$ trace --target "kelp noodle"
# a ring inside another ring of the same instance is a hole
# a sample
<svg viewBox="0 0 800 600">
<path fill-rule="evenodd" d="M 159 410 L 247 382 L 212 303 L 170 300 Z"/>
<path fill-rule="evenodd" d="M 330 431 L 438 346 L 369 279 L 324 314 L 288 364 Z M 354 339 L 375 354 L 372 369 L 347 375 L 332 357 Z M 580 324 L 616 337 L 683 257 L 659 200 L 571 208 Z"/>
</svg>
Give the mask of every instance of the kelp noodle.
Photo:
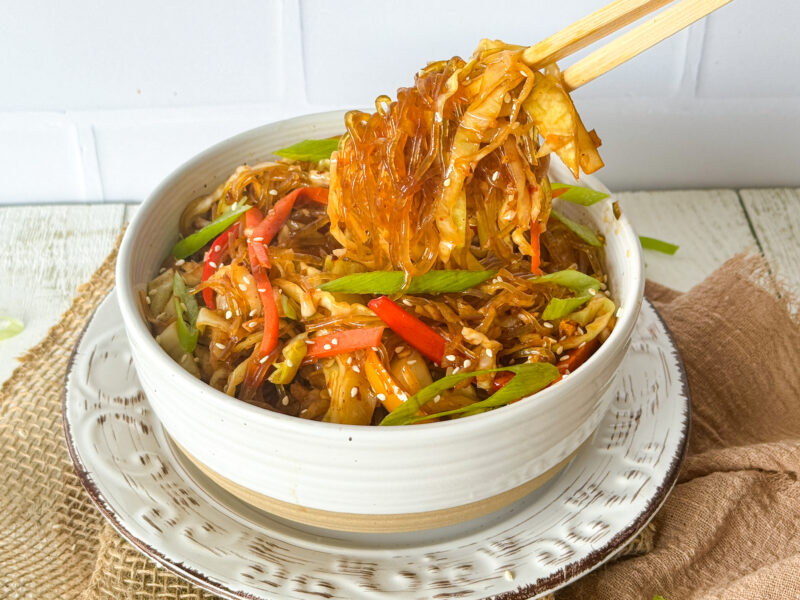
<svg viewBox="0 0 800 600">
<path fill-rule="evenodd" d="M 348 112 L 336 152 L 320 161 L 334 146 L 329 140 L 304 142 L 281 154 L 315 160 L 286 159 L 238 168 L 215 192 L 190 202 L 180 219 L 181 240 L 149 286 L 143 305 L 157 341 L 185 369 L 225 393 L 270 410 L 305 418 L 352 424 L 378 424 L 413 395 L 415 406 L 386 421 L 395 424 L 457 418 L 516 400 L 525 390 L 521 379 L 497 395 L 516 375 L 501 368 L 513 366 L 539 389 L 583 363 L 613 329 L 615 306 L 605 293 L 602 238 L 582 232 L 574 221 L 550 219 L 553 197 L 548 176 L 549 157 L 554 151 L 576 176 L 599 169 L 598 138 L 583 126 L 554 64 L 535 72 L 522 61 L 522 48 L 484 40 L 468 62 L 458 58 L 432 63 L 417 73 L 413 87 L 398 89 L 397 99 L 378 97 L 375 113 Z M 186 292 L 176 277 L 195 295 L 200 310 L 186 309 Z M 452 378 L 436 385 L 444 376 L 475 372 L 476 376 Z M 387 275 L 346 277 L 376 271 L 394 271 Z M 226 231 L 217 231 L 227 215 L 231 215 Z M 593 199 L 593 195 L 577 191 L 572 196 Z"/>
</svg>

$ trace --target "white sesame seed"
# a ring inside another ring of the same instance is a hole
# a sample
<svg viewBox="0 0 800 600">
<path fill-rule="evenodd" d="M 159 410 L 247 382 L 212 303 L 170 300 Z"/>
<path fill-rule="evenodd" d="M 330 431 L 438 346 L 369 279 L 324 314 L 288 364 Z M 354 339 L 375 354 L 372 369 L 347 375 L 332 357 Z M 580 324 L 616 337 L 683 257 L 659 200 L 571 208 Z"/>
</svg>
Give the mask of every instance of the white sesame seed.
<svg viewBox="0 0 800 600">
<path fill-rule="evenodd" d="M 259 359 L 259 363 L 263 364 L 268 360 L 269 356 L 267 355 L 265 356 L 264 356 Z"/>
<path fill-rule="evenodd" d="M 349 365 L 351 365 L 353 361 L 353 357 L 352 356 L 348 356 L 346 363 Z"/>
<path fill-rule="evenodd" d="M 378 350 L 380 349 L 376 346 L 371 347 L 372 350 L 376 352 L 380 351 Z"/>
<path fill-rule="evenodd" d="M 446 187 L 448 187 L 449 186 L 451 182 L 449 178 L 446 178 L 443 182 L 443 186 Z"/>
<path fill-rule="evenodd" d="M 233 315 L 232 311 L 231 310 L 227 310 L 225 314 L 225 318 L 227 319 L 231 319 Z"/>
<path fill-rule="evenodd" d="M 564 361 L 569 359 L 570 358 L 569 355 L 565 354 L 564 355 L 560 357 L 559 361 Z"/>
<path fill-rule="evenodd" d="M 214 251 L 216 252 L 220 252 L 221 250 L 221 246 L 219 245 L 215 245 L 214 247 Z"/>
<path fill-rule="evenodd" d="M 496 171 L 492 174 L 491 178 L 493 182 L 495 182 L 499 179 L 500 175 L 500 171 Z"/>
<path fill-rule="evenodd" d="M 278 195 L 278 191 L 273 189 L 272 188 L 269 192 L 269 194 L 275 196 L 273 195 Z"/>
<path fill-rule="evenodd" d="M 472 363 L 470 359 L 466 359 L 463 363 L 463 368 L 468 368 L 470 367 Z"/>
<path fill-rule="evenodd" d="M 354 386 L 351 389 L 350 394 L 352 398 L 356 397 L 358 393 L 358 387 Z"/>
<path fill-rule="evenodd" d="M 361 371 L 360 367 L 357 365 L 353 365 L 352 370 L 357 373 L 360 373 Z"/>
<path fill-rule="evenodd" d="M 331 341 L 331 344 L 334 345 L 338 345 L 338 340 L 337 338 L 333 338 Z"/>
<path fill-rule="evenodd" d="M 407 306 L 413 306 L 413 303 L 408 299 L 403 299 L 403 304 L 405 304 Z"/>
<path fill-rule="evenodd" d="M 304 414 L 309 410 L 307 409 L 302 409 L 300 412 L 300 414 Z"/>
<path fill-rule="evenodd" d="M 543 322 L 543 326 L 547 328 L 553 328 L 554 326 L 552 323 L 548 322 Z"/>
<path fill-rule="evenodd" d="M 455 361 L 456 359 L 455 355 L 451 354 L 445 356 L 446 360 L 450 361 L 451 362 Z"/>
<path fill-rule="evenodd" d="M 460 369 L 459 367 L 454 367 L 452 373 L 453 374 L 459 373 Z"/>
<path fill-rule="evenodd" d="M 209 265 L 212 269 L 216 269 L 217 268 L 217 264 L 215 262 L 211 261 L 209 261 Z"/>
<path fill-rule="evenodd" d="M 294 367 L 294 363 L 292 360 L 288 359 L 285 362 L 286 365 L 291 368 Z"/>
<path fill-rule="evenodd" d="M 586 291 L 588 291 L 589 295 L 594 296 L 597 294 L 597 290 L 594 288 L 590 288 Z"/>
<path fill-rule="evenodd" d="M 333 347 L 329 344 L 324 344 L 323 347 L 324 350 L 331 350 L 332 348 Z"/>
<path fill-rule="evenodd" d="M 382 393 L 378 393 L 377 396 L 378 399 L 383 402 L 384 401 L 386 400 L 386 395 Z"/>
<path fill-rule="evenodd" d="M 250 278 L 246 275 L 242 278 L 245 284 L 249 284 L 250 282 Z"/>
<path fill-rule="evenodd" d="M 401 345 L 395 348 L 395 353 L 399 353 L 398 354 L 404 351 L 405 349 L 405 347 Z"/>
<path fill-rule="evenodd" d="M 185 260 L 184 259 L 180 259 L 175 262 L 175 266 L 181 266 L 185 264 Z"/>
<path fill-rule="evenodd" d="M 267 292 L 266 288 L 257 288 L 257 291 L 260 293 L 265 293 Z"/>
<path fill-rule="evenodd" d="M 284 396 L 281 402 L 283 406 L 288 406 L 289 402 L 289 398 L 286 396 Z"/>
<path fill-rule="evenodd" d="M 259 236 L 260 237 L 256 237 L 252 238 L 252 241 L 258 242 L 262 242 L 264 239 L 263 237 Z"/>
<path fill-rule="evenodd" d="M 555 349 L 555 353 L 558 355 L 561 355 L 563 351 L 563 349 L 561 346 L 557 346 Z"/>
<path fill-rule="evenodd" d="M 584 341 L 577 347 L 580 348 L 581 348 L 585 346 L 586 344 L 586 342 Z"/>
<path fill-rule="evenodd" d="M 487 348 L 485 353 L 487 357 L 492 358 L 493 356 L 493 352 L 491 349 Z"/>
<path fill-rule="evenodd" d="M 219 342 L 215 344 L 217 348 L 223 350 L 225 349 L 225 345 Z"/>
<path fill-rule="evenodd" d="M 247 287 L 244 283 L 240 283 L 238 286 L 241 291 L 247 291 Z"/>
<path fill-rule="evenodd" d="M 150 296 L 145 296 L 145 300 L 148 305 L 152 304 L 151 303 L 151 299 Z"/>
<path fill-rule="evenodd" d="M 567 336 L 565 335 L 564 335 L 559 338 L 559 341 L 561 341 L 565 340 Z"/>
<path fill-rule="evenodd" d="M 254 309 L 250 311 L 249 316 L 252 317 L 256 315 L 257 311 L 257 309 Z"/>
<path fill-rule="evenodd" d="M 305 340 L 305 343 L 308 344 L 313 344 L 316 342 L 313 340 Z"/>
<path fill-rule="evenodd" d="M 441 397 L 442 396 L 437 394 L 433 399 L 434 404 L 435 403 L 438 403 L 440 401 Z"/>
<path fill-rule="evenodd" d="M 164 273 L 166 270 L 165 266 L 164 268 L 163 266 L 161 269 L 160 267 L 159 273 Z"/>
<path fill-rule="evenodd" d="M 416 359 L 410 359 L 412 360 L 408 360 L 407 363 L 409 365 L 413 365 L 417 363 Z"/>
</svg>

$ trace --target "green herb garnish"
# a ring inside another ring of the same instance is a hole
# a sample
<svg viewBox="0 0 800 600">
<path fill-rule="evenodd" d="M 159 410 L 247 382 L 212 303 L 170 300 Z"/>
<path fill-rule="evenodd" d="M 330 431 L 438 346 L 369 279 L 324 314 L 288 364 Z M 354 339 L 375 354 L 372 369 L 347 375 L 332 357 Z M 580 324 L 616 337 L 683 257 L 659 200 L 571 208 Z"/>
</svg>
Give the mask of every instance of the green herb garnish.
<svg viewBox="0 0 800 600">
<path fill-rule="evenodd" d="M 193 295 L 189 293 L 181 276 L 175 271 L 173 279 L 173 293 L 182 303 L 186 308 L 186 314 L 190 325 L 194 326 L 196 323 L 199 310 L 198 305 Z"/>
<path fill-rule="evenodd" d="M 525 364 L 453 374 L 440 379 L 422 389 L 391 413 L 384 418 L 380 425 L 405 425 L 451 415 L 480 412 L 505 405 L 524 396 L 532 394 L 547 386 L 559 376 L 558 368 L 549 363 L 525 363 Z M 422 407 L 444 391 L 448 390 L 460 382 L 472 377 L 504 371 L 515 372 L 514 377 L 503 387 L 485 400 L 457 409 L 429 415 L 421 416 L 417 414 Z"/>
<path fill-rule="evenodd" d="M 274 154 L 289 160 L 315 162 L 330 158 L 331 154 L 338 149 L 339 137 L 319 140 L 305 140 L 288 147 L 275 151 Z"/>
<path fill-rule="evenodd" d="M 585 242 L 593 246 L 598 247 L 602 246 L 602 243 L 594 232 L 588 227 L 582 224 L 568 218 L 555 210 L 551 210 L 551 215 L 561 222 Z"/>
<path fill-rule="evenodd" d="M 531 281 L 538 282 L 550 282 L 567 288 L 576 293 L 576 297 L 563 299 L 559 298 L 551 298 L 541 317 L 545 320 L 559 319 L 568 314 L 572 313 L 589 300 L 599 290 L 602 285 L 600 281 L 581 272 L 573 269 L 568 269 L 537 277 Z"/>
<path fill-rule="evenodd" d="M 604 199 L 609 197 L 609 194 L 588 188 L 559 183 L 551 183 L 551 190 L 557 190 L 567 188 L 567 191 L 558 196 L 558 198 L 567 201 L 584 206 L 590 206 Z"/>
<path fill-rule="evenodd" d="M 237 219 L 252 207 L 246 203 L 245 205 L 223 214 L 203 228 L 176 243 L 173 247 L 171 252 L 174 257 L 180 259 L 190 256 L 196 252 L 223 232 L 234 223 Z"/>
<path fill-rule="evenodd" d="M 471 271 L 467 270 L 433 270 L 412 279 L 409 288 L 404 291 L 407 294 L 414 294 L 458 292 L 471 288 L 487 280 L 497 274 L 496 270 Z M 387 295 L 403 291 L 404 273 L 400 271 L 374 271 L 365 273 L 358 273 L 347 275 L 323 284 L 320 289 L 324 291 L 363 294 L 378 294 Z"/>
<path fill-rule="evenodd" d="M 24 330 L 24 326 L 22 322 L 12 317 L 0 315 L 0 340 L 4 340 L 15 336 Z"/>
<path fill-rule="evenodd" d="M 670 255 L 674 255 L 679 248 L 679 246 L 671 243 L 654 238 L 643 236 L 639 236 L 640 241 L 643 249 L 647 249 L 656 251 Z"/>
<path fill-rule="evenodd" d="M 554 320 L 559 319 L 573 312 L 579 308 L 589 300 L 591 299 L 591 295 L 582 295 L 571 298 L 562 299 L 552 297 L 542 314 L 542 319 L 547 320 Z"/>
</svg>

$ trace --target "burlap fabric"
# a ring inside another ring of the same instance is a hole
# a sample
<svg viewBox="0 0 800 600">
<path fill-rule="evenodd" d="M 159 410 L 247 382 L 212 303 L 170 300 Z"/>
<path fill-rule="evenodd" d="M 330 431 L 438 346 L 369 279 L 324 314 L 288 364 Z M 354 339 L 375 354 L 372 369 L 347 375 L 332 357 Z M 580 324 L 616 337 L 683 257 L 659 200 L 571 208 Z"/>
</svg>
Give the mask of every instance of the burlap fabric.
<svg viewBox="0 0 800 600">
<path fill-rule="evenodd" d="M 648 599 L 657 592 L 674 600 L 685 598 L 783 599 L 800 597 L 800 487 L 796 476 L 800 459 L 800 388 L 797 371 L 800 366 L 800 333 L 776 295 L 753 283 L 752 272 L 764 274 L 761 260 L 737 258 L 689 294 L 679 295 L 655 286 L 649 290 L 674 332 L 686 362 L 695 405 L 690 454 L 676 489 L 655 521 L 609 566 L 557 594 L 557 598 Z M 156 566 L 112 530 L 92 505 L 73 472 L 63 440 L 60 403 L 67 360 L 82 328 L 113 282 L 114 251 L 88 283 L 81 287 L 75 302 L 44 340 L 24 356 L 21 365 L 0 390 L 0 599 L 59 599 L 197 600 L 216 597 Z"/>
</svg>

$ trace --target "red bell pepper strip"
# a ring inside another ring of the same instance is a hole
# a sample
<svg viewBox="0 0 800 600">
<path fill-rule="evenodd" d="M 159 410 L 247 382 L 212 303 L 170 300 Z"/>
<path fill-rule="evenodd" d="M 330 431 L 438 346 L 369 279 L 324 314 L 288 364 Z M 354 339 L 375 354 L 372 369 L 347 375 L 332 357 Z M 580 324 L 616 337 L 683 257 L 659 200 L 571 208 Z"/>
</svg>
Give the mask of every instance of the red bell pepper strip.
<svg viewBox="0 0 800 600">
<path fill-rule="evenodd" d="M 595 338 L 581 346 L 572 350 L 566 354 L 569 358 L 563 360 L 559 360 L 556 366 L 562 376 L 568 371 L 571 373 L 588 359 L 599 345 L 599 341 Z"/>
<path fill-rule="evenodd" d="M 382 326 L 378 327 L 350 329 L 314 338 L 308 347 L 306 357 L 312 359 L 329 357 L 361 349 L 375 347 L 381 343 L 381 338 L 385 328 Z"/>
<path fill-rule="evenodd" d="M 445 338 L 413 315 L 402 308 L 385 295 L 371 301 L 367 304 L 371 310 L 405 341 L 419 351 L 425 356 L 439 365 L 443 362 L 446 343 Z"/>
<path fill-rule="evenodd" d="M 264 319 L 264 333 L 260 348 L 260 356 L 263 357 L 267 356 L 276 348 L 279 335 L 279 317 L 272 286 L 264 269 L 260 265 L 250 266 L 262 304 Z"/>
<path fill-rule="evenodd" d="M 202 281 L 205 282 L 214 274 L 221 264 L 222 258 L 228 248 L 229 237 L 231 233 L 239 224 L 235 223 L 213 241 L 208 252 L 206 253 L 202 276 Z M 216 307 L 214 292 L 212 288 L 204 288 L 202 292 L 203 299 L 208 308 L 215 311 Z"/>
</svg>

